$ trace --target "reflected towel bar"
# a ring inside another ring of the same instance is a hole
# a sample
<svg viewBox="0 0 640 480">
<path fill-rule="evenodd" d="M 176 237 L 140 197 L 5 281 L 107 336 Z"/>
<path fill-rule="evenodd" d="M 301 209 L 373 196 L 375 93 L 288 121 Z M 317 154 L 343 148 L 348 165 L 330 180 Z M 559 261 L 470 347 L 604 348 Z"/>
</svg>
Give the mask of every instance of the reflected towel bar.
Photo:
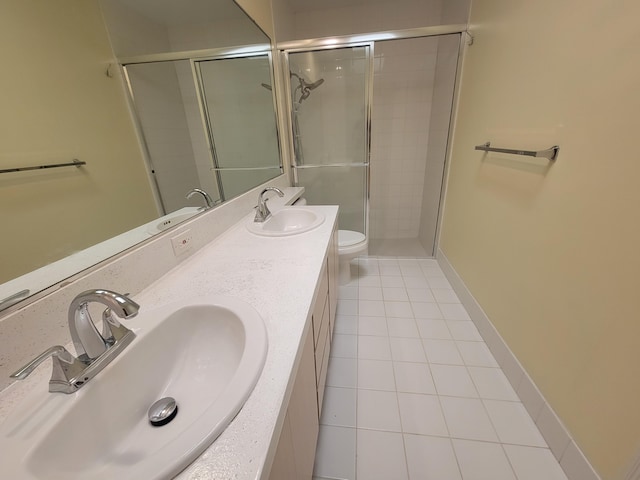
<svg viewBox="0 0 640 480">
<path fill-rule="evenodd" d="M 75 158 L 72 162 L 57 164 L 44 165 L 28 167 L 21 167 L 5 169 L 0 169 L 0 173 L 5 173 L 35 170 L 53 168 L 63 167 L 70 166 L 74 166 L 78 167 L 82 165 L 86 165 L 86 161 L 80 161 Z"/>
<path fill-rule="evenodd" d="M 475 150 L 478 150 L 488 152 L 495 152 L 536 157 L 545 158 L 552 161 L 556 161 L 560 146 L 557 145 L 545 150 L 537 151 L 520 150 L 512 149 L 495 148 L 491 146 L 490 141 L 482 145 L 475 146 Z"/>
<path fill-rule="evenodd" d="M 1 300 L 0 301 L 0 311 L 4 310 L 26 298 L 30 294 L 30 290 L 25 289 L 10 296 Z"/>
</svg>

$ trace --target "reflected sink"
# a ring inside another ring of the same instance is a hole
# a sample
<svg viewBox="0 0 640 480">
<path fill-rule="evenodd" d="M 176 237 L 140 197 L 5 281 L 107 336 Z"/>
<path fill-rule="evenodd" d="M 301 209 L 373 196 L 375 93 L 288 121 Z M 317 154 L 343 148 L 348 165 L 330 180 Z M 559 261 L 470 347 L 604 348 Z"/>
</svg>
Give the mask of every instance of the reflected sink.
<svg viewBox="0 0 640 480">
<path fill-rule="evenodd" d="M 164 231 L 194 216 L 202 211 L 199 207 L 185 207 L 177 211 L 166 215 L 151 223 L 147 227 L 147 232 L 151 234 L 156 234 Z"/>
<path fill-rule="evenodd" d="M 273 213 L 265 222 L 254 222 L 252 218 L 247 224 L 247 229 L 254 234 L 265 236 L 288 236 L 303 233 L 314 229 L 323 223 L 325 218 L 323 214 L 309 209 L 298 207 L 285 207 Z"/>
<path fill-rule="evenodd" d="M 45 385 L 40 385 L 0 427 L 3 478 L 20 479 L 65 479 L 75 478 L 108 479 L 170 479 L 200 455 L 222 432 L 243 406 L 261 374 L 267 351 L 266 329 L 260 315 L 248 304 L 230 297 L 210 296 L 189 302 L 185 301 L 146 311 L 142 308 L 138 316 L 126 323 L 138 335 L 122 354 L 77 393 L 71 395 L 47 393 Z M 175 398 L 178 408 L 177 416 L 168 424 L 158 427 L 150 426 L 146 412 L 155 401 L 168 396 Z"/>
</svg>

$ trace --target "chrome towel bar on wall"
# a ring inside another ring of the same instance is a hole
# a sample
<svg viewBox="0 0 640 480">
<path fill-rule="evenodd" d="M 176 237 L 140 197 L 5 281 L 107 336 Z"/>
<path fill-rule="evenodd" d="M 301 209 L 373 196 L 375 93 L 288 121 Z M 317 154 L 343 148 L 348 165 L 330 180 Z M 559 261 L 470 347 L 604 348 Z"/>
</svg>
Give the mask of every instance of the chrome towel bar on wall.
<svg viewBox="0 0 640 480">
<path fill-rule="evenodd" d="M 535 151 L 511 149 L 497 148 L 491 147 L 490 141 L 485 143 L 486 144 L 475 146 L 475 150 L 478 150 L 488 152 L 494 152 L 511 154 L 529 156 L 542 158 L 546 158 L 551 161 L 556 161 L 560 147 L 557 145 L 549 148 L 545 150 Z"/>
<path fill-rule="evenodd" d="M 0 173 L 7 173 L 24 171 L 44 169 L 63 167 L 70 166 L 74 166 L 78 167 L 82 165 L 86 165 L 86 162 L 75 159 L 72 162 L 57 164 L 42 165 L 29 167 L 20 167 L 5 169 L 0 169 Z"/>
</svg>

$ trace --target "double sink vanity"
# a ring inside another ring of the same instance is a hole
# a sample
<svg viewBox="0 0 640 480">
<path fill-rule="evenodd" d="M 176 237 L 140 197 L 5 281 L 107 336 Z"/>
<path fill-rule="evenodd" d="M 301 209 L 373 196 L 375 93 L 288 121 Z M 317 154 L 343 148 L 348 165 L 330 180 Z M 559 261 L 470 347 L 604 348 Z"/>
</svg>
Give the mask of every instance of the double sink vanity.
<svg viewBox="0 0 640 480">
<path fill-rule="evenodd" d="M 54 393 L 48 393 L 49 359 L 21 382 L 17 382 L 0 393 L 0 448 L 2 477 L 16 479 L 196 479 L 311 479 L 337 300 L 337 206 L 283 207 L 259 223 L 249 214 L 138 293 L 129 297 L 136 308 L 131 318 L 120 319 L 116 308 L 106 310 L 102 337 L 110 339 L 91 361 L 82 347 L 87 340 L 76 332 L 70 353 L 85 352 L 76 359 L 91 367 L 120 344 L 110 332 L 123 332 L 129 344 L 113 355 L 93 378 L 73 377 L 67 394 L 51 383 Z M 127 303 L 126 295 L 112 292 L 116 283 L 77 296 L 68 318 L 73 333 L 80 322 L 74 312 L 104 311 L 100 295 L 115 295 L 119 302 Z M 173 400 L 172 409 L 161 422 L 150 422 L 156 401 Z M 208 213 L 163 235 L 157 242 L 169 242 L 195 222 L 206 222 Z M 70 360 L 60 354 L 62 365 Z"/>
</svg>

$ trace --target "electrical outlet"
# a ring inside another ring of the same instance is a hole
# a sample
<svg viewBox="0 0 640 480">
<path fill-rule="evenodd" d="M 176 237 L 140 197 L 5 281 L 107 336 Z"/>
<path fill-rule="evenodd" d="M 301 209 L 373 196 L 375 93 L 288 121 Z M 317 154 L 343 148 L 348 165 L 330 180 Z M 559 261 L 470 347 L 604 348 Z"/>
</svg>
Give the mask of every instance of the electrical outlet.
<svg viewBox="0 0 640 480">
<path fill-rule="evenodd" d="M 190 230 L 186 230 L 181 232 L 177 235 L 171 238 L 172 245 L 175 256 L 179 256 L 191 250 L 192 246 L 192 236 Z"/>
</svg>

